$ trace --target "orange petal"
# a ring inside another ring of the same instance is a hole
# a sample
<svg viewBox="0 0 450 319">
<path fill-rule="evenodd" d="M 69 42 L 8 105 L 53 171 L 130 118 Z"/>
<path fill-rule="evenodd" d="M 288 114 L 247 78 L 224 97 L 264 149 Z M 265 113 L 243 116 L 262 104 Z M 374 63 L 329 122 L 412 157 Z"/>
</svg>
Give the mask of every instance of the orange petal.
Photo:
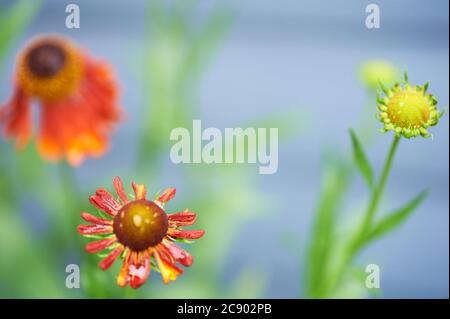
<svg viewBox="0 0 450 319">
<path fill-rule="evenodd" d="M 145 199 L 146 195 L 146 189 L 145 185 L 141 184 L 137 184 L 133 182 L 132 183 L 132 187 L 134 191 L 136 200 L 140 200 Z"/>
<path fill-rule="evenodd" d="M 167 188 L 169 189 L 165 190 L 161 196 L 159 196 L 158 201 L 162 203 L 162 205 L 166 204 L 168 202 L 174 197 L 176 193 L 176 189 L 174 188 Z"/>
<path fill-rule="evenodd" d="M 129 282 L 129 266 L 132 252 L 130 250 L 125 257 L 122 265 L 121 269 L 117 278 L 117 284 L 121 287 L 125 287 Z"/>
<path fill-rule="evenodd" d="M 167 250 L 170 255 L 177 261 L 184 266 L 188 267 L 192 265 L 193 259 L 193 257 L 187 252 L 176 245 L 171 243 L 167 241 L 166 240 L 163 244 L 164 246 Z"/>
<path fill-rule="evenodd" d="M 196 215 L 194 212 L 190 212 L 186 210 L 183 212 L 178 212 L 173 214 L 169 214 L 167 215 L 169 222 L 171 222 L 177 226 L 187 226 L 192 225 L 195 223 L 196 219 Z"/>
<path fill-rule="evenodd" d="M 93 224 L 100 225 L 112 225 L 113 221 L 97 217 L 94 216 L 86 212 L 82 212 L 80 215 L 84 220 Z"/>
<path fill-rule="evenodd" d="M 85 250 L 89 253 L 96 253 L 108 247 L 114 243 L 115 241 L 116 243 L 116 237 L 110 237 L 112 238 L 101 239 L 103 240 L 94 241 L 89 243 L 85 246 Z"/>
<path fill-rule="evenodd" d="M 176 280 L 177 276 L 181 274 L 182 274 L 182 270 L 172 263 L 170 261 L 159 249 L 155 249 L 154 254 L 155 257 L 164 282 L 166 284 L 170 283 L 168 282 Z"/>
<path fill-rule="evenodd" d="M 168 234 L 173 237 L 177 238 L 188 239 L 196 239 L 200 238 L 204 235 L 205 231 L 203 230 L 182 230 L 171 228 L 168 229 Z"/>
<path fill-rule="evenodd" d="M 121 177 L 116 176 L 114 179 L 113 183 L 117 194 L 122 202 L 125 204 L 129 202 L 128 197 L 125 192 L 123 186 L 123 184 L 120 178 Z"/>
<path fill-rule="evenodd" d="M 82 235 L 105 234 L 114 232 L 113 231 L 113 227 L 110 225 L 80 225 L 77 227 L 77 231 Z"/>
<path fill-rule="evenodd" d="M 109 192 L 103 189 L 98 189 L 95 195 L 92 195 L 89 199 L 90 202 L 96 207 L 112 216 L 115 216 L 122 206 Z"/>
<path fill-rule="evenodd" d="M 139 288 L 141 286 L 145 283 L 147 279 L 150 274 L 151 269 L 150 264 L 150 258 L 147 252 L 144 252 L 143 260 L 143 264 L 132 264 L 131 263 L 129 272 L 130 278 L 130 286 L 135 289 Z"/>
<path fill-rule="evenodd" d="M 106 257 L 99 263 L 99 267 L 103 270 L 105 270 L 109 268 L 114 262 L 117 258 L 122 252 L 124 250 L 124 246 L 120 245 L 116 248 Z"/>
<path fill-rule="evenodd" d="M 5 122 L 4 135 L 8 138 L 12 137 L 16 139 L 16 147 L 20 149 L 24 148 L 30 139 L 32 130 L 31 111 L 29 98 L 20 87 L 16 87 L 13 95 L 11 99 L 4 108 L 1 108 L 0 117 L 0 123 Z"/>
</svg>

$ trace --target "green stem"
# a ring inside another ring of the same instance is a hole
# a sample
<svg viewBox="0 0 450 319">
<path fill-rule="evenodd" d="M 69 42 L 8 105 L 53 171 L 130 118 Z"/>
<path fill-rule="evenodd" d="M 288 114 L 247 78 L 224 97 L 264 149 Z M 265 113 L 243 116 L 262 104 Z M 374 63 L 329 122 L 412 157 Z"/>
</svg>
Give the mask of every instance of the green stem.
<svg viewBox="0 0 450 319">
<path fill-rule="evenodd" d="M 393 140 L 387 157 L 382 171 L 381 177 L 374 191 L 367 211 L 365 217 L 364 221 L 362 225 L 360 233 L 358 237 L 358 243 L 364 240 L 365 235 L 372 225 L 372 223 L 381 199 L 384 193 L 385 186 L 391 171 L 393 160 L 401 137 L 395 136 Z"/>
<path fill-rule="evenodd" d="M 63 224 L 63 232 L 66 234 L 75 234 L 72 236 L 65 236 L 70 246 L 81 242 L 76 234 L 76 228 L 77 224 L 79 224 L 81 220 L 79 219 L 81 196 L 77 186 L 73 168 L 69 166 L 65 163 L 58 164 L 58 171 L 60 182 L 62 189 L 63 201 L 64 213 L 62 214 L 63 218 L 62 220 Z"/>
<path fill-rule="evenodd" d="M 330 282 L 326 291 L 325 295 L 334 289 L 339 283 L 348 267 L 357 254 L 360 249 L 364 244 L 366 235 L 372 226 L 373 220 L 384 192 L 385 187 L 391 171 L 393 160 L 401 137 L 395 136 L 393 140 L 387 157 L 384 164 L 380 179 L 374 190 L 368 207 L 365 214 L 363 222 L 358 231 L 354 241 L 351 241 L 348 250 L 344 255 L 340 264 L 337 268 L 337 271 Z"/>
</svg>

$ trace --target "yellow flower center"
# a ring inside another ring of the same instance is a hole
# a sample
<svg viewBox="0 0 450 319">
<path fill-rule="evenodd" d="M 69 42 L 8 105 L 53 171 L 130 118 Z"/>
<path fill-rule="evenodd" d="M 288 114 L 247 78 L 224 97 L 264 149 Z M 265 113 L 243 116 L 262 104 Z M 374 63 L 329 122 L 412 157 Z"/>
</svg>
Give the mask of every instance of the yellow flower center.
<svg viewBox="0 0 450 319">
<path fill-rule="evenodd" d="M 17 77 L 19 84 L 25 92 L 31 96 L 37 97 L 43 101 L 48 102 L 54 102 L 69 96 L 78 86 L 83 74 L 83 70 L 81 58 L 76 48 L 69 42 L 63 39 L 52 37 L 43 37 L 34 41 L 29 45 L 25 49 L 19 57 L 17 71 Z"/>
<path fill-rule="evenodd" d="M 162 208 L 153 202 L 145 200 L 136 200 L 123 206 L 114 218 L 113 228 L 119 242 L 135 251 L 141 251 L 160 243 L 167 233 L 168 227 L 168 221 L 167 216 Z"/>
<path fill-rule="evenodd" d="M 407 91 L 402 91 L 394 94 L 390 100 L 387 107 L 387 114 L 392 123 L 401 128 L 419 128 L 430 119 L 430 106 L 427 99 L 422 92 L 413 91 L 412 89 Z"/>
</svg>

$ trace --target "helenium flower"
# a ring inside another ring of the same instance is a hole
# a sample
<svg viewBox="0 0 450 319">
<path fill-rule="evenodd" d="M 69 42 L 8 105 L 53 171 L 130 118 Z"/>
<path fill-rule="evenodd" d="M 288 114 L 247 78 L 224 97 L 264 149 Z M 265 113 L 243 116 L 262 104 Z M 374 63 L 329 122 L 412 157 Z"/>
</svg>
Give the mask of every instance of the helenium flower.
<svg viewBox="0 0 450 319">
<path fill-rule="evenodd" d="M 395 83 L 392 88 L 386 88 L 381 82 L 380 85 L 383 93 L 377 96 L 378 119 L 384 124 L 382 132 L 394 131 L 397 136 L 402 136 L 409 139 L 418 136 L 429 137 L 432 135 L 428 132 L 428 128 L 437 124 L 443 112 L 439 111 L 436 106 L 438 102 L 435 96 L 427 92 L 428 87 L 428 83 L 422 86 L 418 85 L 411 85 L 408 80 L 407 74 L 405 74 L 404 83 Z"/>
</svg>

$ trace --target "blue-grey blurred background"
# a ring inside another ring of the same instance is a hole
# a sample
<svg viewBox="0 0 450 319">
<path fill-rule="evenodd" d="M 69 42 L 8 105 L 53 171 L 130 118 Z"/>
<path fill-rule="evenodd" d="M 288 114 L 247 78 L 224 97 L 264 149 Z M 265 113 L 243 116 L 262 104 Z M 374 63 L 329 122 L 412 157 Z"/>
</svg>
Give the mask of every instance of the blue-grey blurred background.
<svg viewBox="0 0 450 319">
<path fill-rule="evenodd" d="M 300 113 L 300 133 L 280 144 L 278 173 L 271 175 L 259 175 L 256 165 L 248 168 L 258 190 L 273 202 L 270 211 L 262 216 L 246 220 L 236 233 L 220 276 L 224 284 L 232 280 L 243 267 L 254 267 L 265 274 L 266 288 L 261 296 L 275 298 L 295 298 L 302 295 L 305 250 L 310 234 L 321 178 L 321 161 L 325 151 L 332 150 L 345 154 L 351 151 L 348 129 L 357 126 L 365 107 L 372 107 L 367 91 L 358 77 L 358 67 L 367 60 L 380 59 L 391 61 L 401 72 L 408 70 L 411 83 L 422 84 L 430 80 L 430 91 L 438 97 L 440 108 L 446 108 L 449 102 L 449 1 L 398 0 L 392 1 L 242 0 L 238 1 L 200 1 L 190 22 L 200 24 L 213 5 L 219 4 L 232 15 L 230 26 L 211 58 L 194 92 L 197 109 L 194 118 L 201 119 L 204 126 L 236 127 L 263 115 L 294 110 Z M 448 298 L 449 282 L 449 128 L 447 113 L 439 125 L 431 129 L 433 139 L 402 140 L 382 207 L 397 207 L 425 188 L 430 188 L 430 195 L 406 223 L 399 230 L 370 246 L 357 261 L 362 265 L 373 263 L 380 265 L 383 296 L 390 298 Z M 89 160 L 75 172 L 79 185 L 104 186 L 95 180 L 110 180 L 111 174 L 119 174 L 123 170 L 133 170 L 139 131 L 140 114 L 147 91 L 142 81 L 142 62 L 145 57 L 144 38 L 149 40 L 146 31 L 145 1 L 93 1 L 83 0 L 75 1 L 81 8 L 81 29 L 65 29 L 65 7 L 70 1 L 45 0 L 37 16 L 8 52 L 4 70 L 0 77 L 0 101 L 6 100 L 10 96 L 15 53 L 29 37 L 44 32 L 57 32 L 70 36 L 95 55 L 108 59 L 115 68 L 122 87 L 122 102 L 128 117 L 113 137 L 111 150 L 101 161 Z M 376 134 L 367 149 L 369 157 L 379 172 L 391 140 L 390 134 Z M 349 192 L 344 209 L 350 214 L 368 199 L 362 182 L 358 177 Z M 170 163 L 168 151 L 159 178 L 167 185 L 176 184 L 183 166 Z M 366 5 L 373 2 L 379 5 L 381 14 L 381 29 L 366 29 Z M 213 187 L 220 187 L 222 181 L 218 179 Z M 14 2 L 2 0 L 6 5 Z M 151 184 L 152 180 L 140 181 Z M 93 186 L 86 191 L 93 192 Z"/>
</svg>

